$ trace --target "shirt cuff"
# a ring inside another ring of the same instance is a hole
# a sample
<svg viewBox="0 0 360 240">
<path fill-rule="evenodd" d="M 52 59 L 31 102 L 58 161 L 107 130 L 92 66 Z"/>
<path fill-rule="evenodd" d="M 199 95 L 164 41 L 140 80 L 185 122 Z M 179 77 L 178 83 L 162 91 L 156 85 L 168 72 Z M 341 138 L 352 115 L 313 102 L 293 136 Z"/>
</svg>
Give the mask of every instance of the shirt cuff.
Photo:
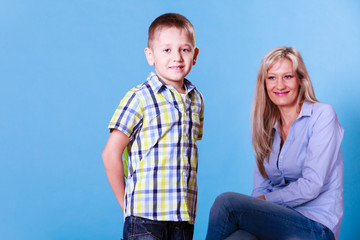
<svg viewBox="0 0 360 240">
<path fill-rule="evenodd" d="M 111 122 L 108 126 L 109 131 L 111 132 L 115 129 L 120 131 L 126 135 L 131 139 L 132 138 L 130 130 L 124 125 L 122 124 L 116 124 Z"/>
<path fill-rule="evenodd" d="M 281 195 L 279 190 L 276 191 L 272 192 L 271 192 L 264 194 L 266 200 L 270 202 L 272 202 L 278 204 L 282 204 L 283 202 Z"/>
</svg>

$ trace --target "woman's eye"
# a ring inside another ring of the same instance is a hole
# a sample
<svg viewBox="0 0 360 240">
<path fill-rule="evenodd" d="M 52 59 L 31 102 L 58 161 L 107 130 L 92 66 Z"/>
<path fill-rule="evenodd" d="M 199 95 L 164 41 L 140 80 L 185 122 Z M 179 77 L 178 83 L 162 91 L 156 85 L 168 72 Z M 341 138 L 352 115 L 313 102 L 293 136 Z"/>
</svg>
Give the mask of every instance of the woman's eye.
<svg viewBox="0 0 360 240">
<path fill-rule="evenodd" d="M 268 76 L 268 78 L 266 79 L 271 80 L 275 80 L 275 77 L 273 76 Z"/>
<path fill-rule="evenodd" d="M 287 75 L 286 74 L 285 79 L 292 79 L 293 77 L 293 75 Z"/>
</svg>

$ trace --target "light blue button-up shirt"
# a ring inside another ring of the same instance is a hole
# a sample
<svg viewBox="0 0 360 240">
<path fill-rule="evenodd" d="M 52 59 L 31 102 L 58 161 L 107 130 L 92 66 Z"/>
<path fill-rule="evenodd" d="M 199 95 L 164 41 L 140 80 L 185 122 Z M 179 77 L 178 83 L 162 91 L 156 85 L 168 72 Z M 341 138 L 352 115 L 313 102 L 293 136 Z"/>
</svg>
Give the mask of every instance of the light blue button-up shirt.
<svg viewBox="0 0 360 240">
<path fill-rule="evenodd" d="M 263 178 L 258 170 L 256 165 L 254 169 L 254 187 L 252 195 L 257 196 L 264 195 L 267 201 L 290 207 L 307 217 L 324 225 L 333 231 L 335 237 L 338 239 L 343 215 L 343 162 L 341 148 L 341 143 L 343 138 L 344 132 L 338 121 L 336 114 L 332 106 L 321 103 L 311 103 L 304 101 L 299 117 L 293 122 L 286 140 L 281 148 L 280 130 L 278 125 L 274 126 L 275 131 L 272 149 L 269 159 L 264 161 L 264 165 L 268 178 Z"/>
</svg>

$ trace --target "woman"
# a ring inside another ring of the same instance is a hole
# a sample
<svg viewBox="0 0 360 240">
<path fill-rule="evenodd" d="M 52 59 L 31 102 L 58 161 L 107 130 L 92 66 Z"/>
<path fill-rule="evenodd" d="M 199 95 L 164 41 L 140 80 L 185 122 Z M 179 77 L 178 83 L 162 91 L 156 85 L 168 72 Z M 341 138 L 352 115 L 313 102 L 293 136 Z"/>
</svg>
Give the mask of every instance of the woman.
<svg viewBox="0 0 360 240">
<path fill-rule="evenodd" d="M 267 53 L 262 60 L 258 73 L 252 114 L 253 128 L 252 139 L 257 163 L 254 169 L 254 184 L 252 197 L 236 193 L 226 193 L 219 195 L 211 209 L 208 228 L 207 239 L 338 239 L 343 213 L 343 163 L 341 149 L 341 143 L 344 132 L 337 119 L 336 113 L 330 105 L 319 103 L 315 97 L 311 82 L 301 55 L 295 48 L 279 47 Z"/>
</svg>

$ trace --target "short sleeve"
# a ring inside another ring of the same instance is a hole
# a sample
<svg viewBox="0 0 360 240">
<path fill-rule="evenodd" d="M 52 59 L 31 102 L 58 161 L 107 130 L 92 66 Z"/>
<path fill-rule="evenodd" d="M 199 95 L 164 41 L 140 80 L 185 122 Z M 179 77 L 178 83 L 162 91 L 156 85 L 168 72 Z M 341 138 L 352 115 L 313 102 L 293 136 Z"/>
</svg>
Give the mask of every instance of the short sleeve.
<svg viewBox="0 0 360 240">
<path fill-rule="evenodd" d="M 142 112 L 142 108 L 140 100 L 136 93 L 131 89 L 125 96 L 120 103 L 113 116 L 110 122 L 108 127 L 111 131 L 115 129 L 119 130 L 125 134 L 132 140 L 142 122 L 143 116 Z"/>
<path fill-rule="evenodd" d="M 202 95 L 200 93 L 201 104 L 200 119 L 200 125 L 199 127 L 197 140 L 201 140 L 203 136 L 203 132 L 204 118 L 204 100 Z"/>
</svg>

